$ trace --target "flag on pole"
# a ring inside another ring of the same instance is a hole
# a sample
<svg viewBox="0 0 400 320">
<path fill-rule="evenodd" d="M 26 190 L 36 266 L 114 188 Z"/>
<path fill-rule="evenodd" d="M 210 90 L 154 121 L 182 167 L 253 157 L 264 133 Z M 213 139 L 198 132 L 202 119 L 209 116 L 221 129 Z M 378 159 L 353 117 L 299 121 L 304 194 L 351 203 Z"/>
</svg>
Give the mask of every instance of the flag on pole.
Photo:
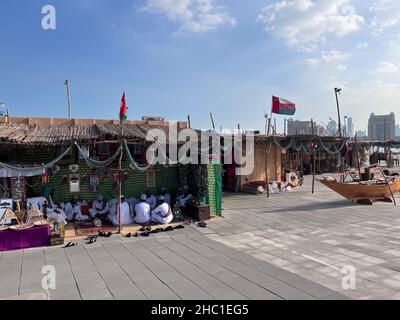
<svg viewBox="0 0 400 320">
<path fill-rule="evenodd" d="M 293 103 L 287 100 L 278 97 L 272 96 L 272 113 L 283 115 L 294 115 L 296 111 L 296 105 Z"/>
<path fill-rule="evenodd" d="M 125 93 L 124 91 L 121 101 L 121 105 L 120 112 L 119 117 L 120 115 L 120 121 L 121 123 L 127 120 L 127 112 L 128 108 L 126 102 L 126 98 Z"/>
</svg>

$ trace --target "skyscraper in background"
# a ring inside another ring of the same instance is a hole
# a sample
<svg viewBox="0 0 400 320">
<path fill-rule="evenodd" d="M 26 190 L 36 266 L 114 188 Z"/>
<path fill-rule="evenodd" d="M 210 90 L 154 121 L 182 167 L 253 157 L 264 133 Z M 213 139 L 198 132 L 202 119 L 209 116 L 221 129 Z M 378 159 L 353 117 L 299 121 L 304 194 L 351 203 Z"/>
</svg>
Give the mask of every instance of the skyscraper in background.
<svg viewBox="0 0 400 320">
<path fill-rule="evenodd" d="M 376 115 L 372 112 L 369 119 L 368 128 L 368 138 L 373 141 L 382 141 L 393 140 L 395 137 L 395 115 L 392 111 L 389 115 Z"/>
<path fill-rule="evenodd" d="M 338 131 L 338 127 L 335 121 L 333 120 L 332 120 L 327 124 L 328 134 L 329 135 L 335 135 L 337 132 Z"/>
<path fill-rule="evenodd" d="M 348 117 L 347 119 L 346 128 L 346 135 L 349 137 L 353 137 L 354 135 L 354 127 L 352 119 L 352 117 Z"/>
</svg>

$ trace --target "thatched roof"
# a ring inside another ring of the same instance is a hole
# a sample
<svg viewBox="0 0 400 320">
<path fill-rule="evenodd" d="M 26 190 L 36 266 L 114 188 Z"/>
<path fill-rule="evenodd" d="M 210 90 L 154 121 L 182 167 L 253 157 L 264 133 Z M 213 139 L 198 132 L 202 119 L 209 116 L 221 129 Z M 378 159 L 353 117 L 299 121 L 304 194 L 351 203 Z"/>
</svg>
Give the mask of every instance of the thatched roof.
<svg viewBox="0 0 400 320">
<path fill-rule="evenodd" d="M 64 125 L 60 126 L 50 125 L 32 125 L 13 123 L 0 123 L 0 143 L 34 145 L 70 145 L 76 141 L 81 144 L 89 144 L 98 141 L 102 141 L 111 140 L 115 141 L 120 139 L 120 135 L 121 129 L 119 125 L 115 124 L 70 125 Z M 162 126 L 153 126 L 141 124 L 127 124 L 123 126 L 123 137 L 128 140 L 132 140 L 144 142 L 147 134 L 150 129 L 156 128 L 165 132 L 168 139 L 168 127 Z"/>
</svg>

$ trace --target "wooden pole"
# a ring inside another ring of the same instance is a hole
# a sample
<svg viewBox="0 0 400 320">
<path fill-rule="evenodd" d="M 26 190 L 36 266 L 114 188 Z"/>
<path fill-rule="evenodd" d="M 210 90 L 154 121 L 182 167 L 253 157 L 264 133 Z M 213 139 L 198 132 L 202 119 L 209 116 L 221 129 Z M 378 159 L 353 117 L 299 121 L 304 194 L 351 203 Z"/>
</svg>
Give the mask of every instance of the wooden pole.
<svg viewBox="0 0 400 320">
<path fill-rule="evenodd" d="M 393 202 L 395 206 L 397 205 L 396 202 L 395 197 L 388 181 L 381 167 L 379 167 L 379 168 L 384 179 L 391 194 L 393 201 Z"/>
<path fill-rule="evenodd" d="M 68 107 L 68 117 L 70 120 L 71 116 L 71 102 L 70 95 L 69 80 L 66 80 L 65 83 L 67 91 Z"/>
<path fill-rule="evenodd" d="M 122 207 L 122 170 L 123 146 L 123 128 L 122 121 L 120 125 L 121 127 L 121 149 L 119 161 L 119 182 L 118 180 L 119 185 L 118 192 L 119 192 L 118 203 L 119 208 L 118 213 L 118 233 L 121 233 L 122 231 L 122 223 L 121 219 Z"/>
<path fill-rule="evenodd" d="M 284 136 L 286 136 L 286 130 L 287 120 L 288 119 L 284 118 Z"/>
<path fill-rule="evenodd" d="M 268 164 L 268 160 L 269 152 L 265 154 L 266 156 L 265 166 L 266 180 L 267 194 L 267 198 L 271 197 L 270 196 L 269 183 Z M 268 145 L 267 143 L 267 147 L 268 149 Z"/>
<path fill-rule="evenodd" d="M 215 124 L 214 120 L 213 115 L 214 114 L 210 113 L 210 116 L 212 124 L 213 130 L 215 130 Z"/>
<path fill-rule="evenodd" d="M 268 118 L 268 128 L 267 135 L 270 135 L 271 123 L 271 118 Z"/>
<path fill-rule="evenodd" d="M 357 164 L 359 176 L 359 179 L 360 183 L 362 181 L 361 172 L 361 168 L 359 154 L 358 146 L 357 141 L 357 134 L 355 134 L 355 146 L 356 150 Z"/>
<path fill-rule="evenodd" d="M 337 107 L 338 119 L 338 124 L 339 136 L 342 137 L 341 119 L 340 116 L 340 110 L 338 96 L 338 92 L 339 94 L 341 90 L 337 88 L 333 89 L 335 90 L 335 94 Z"/>
<path fill-rule="evenodd" d="M 312 188 L 312 194 L 314 194 L 315 190 L 315 183 L 316 165 L 315 147 L 315 141 L 314 126 L 313 119 L 311 119 L 311 124 L 313 139 L 313 163 L 312 167 L 313 171 Z"/>
<path fill-rule="evenodd" d="M 263 117 L 265 117 L 265 135 L 267 135 L 268 131 L 267 132 L 268 128 L 268 123 L 269 119 L 268 121 L 268 115 L 267 114 Z"/>
</svg>

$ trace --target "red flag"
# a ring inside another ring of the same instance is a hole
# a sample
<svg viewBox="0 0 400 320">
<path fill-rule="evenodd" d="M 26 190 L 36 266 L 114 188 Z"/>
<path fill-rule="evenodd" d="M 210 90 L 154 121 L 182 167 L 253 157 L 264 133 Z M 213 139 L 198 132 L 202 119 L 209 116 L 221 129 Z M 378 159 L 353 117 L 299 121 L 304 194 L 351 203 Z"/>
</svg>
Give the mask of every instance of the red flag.
<svg viewBox="0 0 400 320">
<path fill-rule="evenodd" d="M 126 98 L 125 93 L 124 91 L 121 101 L 121 105 L 120 112 L 119 117 L 120 115 L 120 121 L 122 122 L 126 120 L 127 120 L 127 112 L 128 108 L 126 102 Z"/>
<path fill-rule="evenodd" d="M 272 113 L 284 115 L 294 115 L 296 111 L 296 105 L 293 103 L 287 100 L 277 97 L 273 96 L 272 99 Z"/>
</svg>

